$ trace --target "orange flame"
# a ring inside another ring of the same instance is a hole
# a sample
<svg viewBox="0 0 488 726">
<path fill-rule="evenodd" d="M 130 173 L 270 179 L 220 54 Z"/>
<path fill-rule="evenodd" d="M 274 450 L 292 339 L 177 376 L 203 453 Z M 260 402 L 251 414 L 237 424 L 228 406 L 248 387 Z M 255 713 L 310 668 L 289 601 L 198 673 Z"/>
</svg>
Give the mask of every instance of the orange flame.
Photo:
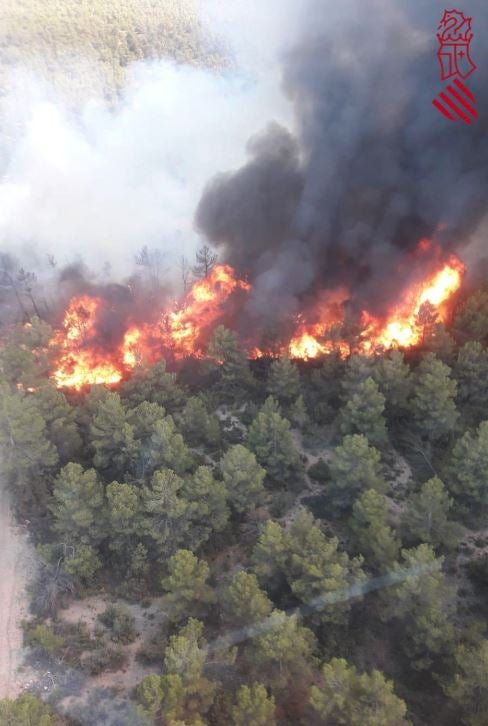
<svg viewBox="0 0 488 726">
<path fill-rule="evenodd" d="M 460 288 L 465 270 L 464 266 L 457 257 L 452 256 L 444 266 L 427 280 L 417 285 L 409 291 L 403 304 L 399 307 L 394 309 L 383 324 L 371 317 L 369 326 L 366 330 L 365 352 L 375 347 L 390 348 L 398 346 L 407 347 L 417 345 L 422 341 L 423 333 L 423 326 L 419 318 L 422 306 L 427 303 L 434 308 L 440 322 L 445 322 L 446 316 L 445 304 L 454 293 Z"/>
<path fill-rule="evenodd" d="M 288 345 L 287 353 L 292 358 L 298 358 L 306 360 L 315 358 L 338 350 L 345 358 L 350 352 L 349 347 L 345 341 L 334 341 L 329 336 L 333 327 L 343 322 L 343 305 L 349 296 L 347 290 L 341 287 L 333 291 L 324 291 L 320 294 L 313 311 L 314 317 L 318 318 L 319 322 L 312 324 L 303 323 L 300 315 L 297 328 Z"/>
<path fill-rule="evenodd" d="M 70 387 L 80 391 L 85 385 L 99 384 L 116 384 L 121 380 L 122 374 L 115 363 L 107 359 L 105 355 L 96 352 L 89 344 L 95 333 L 97 316 L 103 304 L 100 298 L 85 295 L 71 299 L 63 320 L 62 327 L 50 343 L 60 349 L 58 365 L 52 376 L 58 387 Z"/>
<path fill-rule="evenodd" d="M 237 290 L 249 291 L 251 286 L 243 280 L 236 278 L 234 269 L 228 265 L 215 265 L 207 277 L 194 283 L 187 295 L 181 307 L 165 316 L 163 330 L 163 339 L 166 347 L 173 350 L 174 357 L 178 359 L 192 355 L 200 358 L 203 354 L 202 343 L 202 333 L 215 325 L 225 311 L 225 305 L 232 294 Z"/>
<path fill-rule="evenodd" d="M 229 265 L 215 265 L 205 279 L 196 281 L 179 307 L 162 315 L 156 324 L 145 323 L 139 326 L 131 322 L 119 347 L 109 353 L 94 345 L 98 318 L 104 304 L 101 298 L 85 295 L 71 299 L 63 320 L 62 327 L 56 334 L 50 344 L 59 347 L 60 353 L 57 366 L 52 376 L 58 387 L 69 387 L 79 390 L 85 386 L 99 383 L 115 384 L 121 381 L 124 374 L 142 363 L 153 363 L 169 352 L 176 360 L 191 356 L 202 357 L 207 333 L 211 331 L 224 314 L 230 297 L 237 290 L 249 291 L 251 285 L 236 277 L 234 270 Z"/>
<path fill-rule="evenodd" d="M 85 295 L 71 299 L 61 327 L 49 344 L 59 351 L 56 368 L 51 377 L 59 387 L 69 387 L 79 390 L 90 384 L 118 384 L 129 371 L 144 363 L 153 363 L 165 356 L 180 360 L 187 356 L 202 357 L 213 329 L 231 315 L 235 292 L 246 294 L 252 289 L 249 283 L 237 277 L 233 268 L 228 265 L 215 265 L 206 278 L 195 282 L 179 306 L 162 313 L 156 323 L 137 324 L 130 320 L 121 342 L 108 352 L 99 338 L 97 327 L 105 303 L 102 298 Z M 423 326 L 420 313 L 423 305 L 429 302 L 441 322 L 446 320 L 446 303 L 461 285 L 465 267 L 457 257 L 452 256 L 433 274 L 425 280 L 409 288 L 400 303 L 383 320 L 364 311 L 361 319 L 362 329 L 359 351 L 368 355 L 376 350 L 417 345 L 423 340 Z M 284 341 L 277 353 L 304 360 L 313 359 L 336 351 L 344 358 L 352 352 L 348 341 L 337 339 L 337 329 L 344 321 L 344 304 L 348 298 L 348 291 L 342 288 L 334 291 L 323 291 L 313 308 L 313 322 L 308 322 L 304 314 L 299 315 L 295 322 L 295 330 L 288 342 Z M 249 344 L 249 356 L 254 359 L 271 353 Z"/>
</svg>

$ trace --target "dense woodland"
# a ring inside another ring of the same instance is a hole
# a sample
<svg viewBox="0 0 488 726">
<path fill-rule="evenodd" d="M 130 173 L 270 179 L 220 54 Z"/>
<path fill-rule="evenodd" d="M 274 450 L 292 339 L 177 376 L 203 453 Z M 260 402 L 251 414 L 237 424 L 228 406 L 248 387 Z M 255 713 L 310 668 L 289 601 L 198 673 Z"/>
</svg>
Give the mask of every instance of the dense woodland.
<svg viewBox="0 0 488 726">
<path fill-rule="evenodd" d="M 52 726 L 108 723 L 120 726 L 296 726 L 432 726 L 484 726 L 488 721 L 488 286 L 460 298 L 448 329 L 438 323 L 434 310 L 422 309 L 423 343 L 416 349 L 342 359 L 334 354 L 307 364 L 286 359 L 248 361 L 235 332 L 217 327 L 204 360 L 188 360 L 173 371 L 164 362 L 140 368 L 117 388 L 94 387 L 80 393 L 58 390 L 48 378 L 57 351 L 51 346 L 50 301 L 42 296 L 35 276 L 1 257 L 0 424 L 1 474 L 8 483 L 18 519 L 27 525 L 40 562 L 31 589 L 31 615 L 23 630 L 34 664 L 52 677 L 54 686 L 0 702 L 0 723 L 10 726 Z M 23 67 L 50 81 L 70 102 L 97 95 L 115 103 L 132 61 L 164 57 L 213 67 L 222 65 L 224 52 L 199 27 L 193 2 L 148 0 L 3 0 L 0 6 L 0 85 L 7 93 L 12 70 Z M 79 693 L 83 683 L 103 673 L 121 673 L 133 643 L 148 674 L 123 696 L 126 710 L 106 718 L 94 703 L 70 709 L 65 696 Z M 95 629 L 63 619 L 66 606 L 104 591 L 113 601 L 100 615 Z M 156 635 L 140 639 L 130 607 L 155 608 L 162 614 Z M 182 259 L 182 280 L 186 290 L 189 270 Z M 199 259 L 199 276 L 208 272 L 206 261 Z M 353 345 L 357 330 L 342 331 Z"/>
<path fill-rule="evenodd" d="M 488 531 L 485 526 L 488 506 L 488 289 L 482 287 L 459 301 L 447 330 L 423 309 L 424 340 L 420 348 L 342 360 L 335 354 L 307 364 L 284 359 L 248 361 L 235 333 L 220 326 L 214 332 L 205 360 L 188 360 L 174 373 L 163 362 L 141 368 L 114 390 L 100 386 L 78 393 L 60 391 L 49 380 L 51 327 L 38 317 L 11 329 L 1 353 L 0 441 L 3 467 L 21 520 L 28 520 L 41 564 L 32 589 L 32 617 L 25 625 L 25 641 L 54 673 L 56 667 L 86 676 L 123 667 L 126 644 L 135 641 L 134 622 L 125 603 L 160 601 L 166 614 L 156 637 L 141 644 L 138 656 L 151 670 L 126 698 L 131 712 L 124 723 L 179 725 L 338 724 L 364 726 L 412 724 L 465 724 L 476 726 L 488 723 Z M 3 724 L 98 723 L 97 717 L 68 720 L 55 690 L 46 704 L 31 694 L 0 703 Z M 67 603 L 105 589 L 115 600 L 102 615 L 95 634 L 81 624 L 68 627 L 61 614 Z"/>
<path fill-rule="evenodd" d="M 168 58 L 181 62 L 212 67 L 222 66 L 223 60 L 222 50 L 206 29 L 204 34 L 197 16 L 197 2 L 193 0 L 120 0 L 109 3 L 102 0 L 3 0 L 0 6 L 0 88 L 8 90 L 11 70 L 33 71 L 39 79 L 47 79 L 68 101 L 75 102 L 98 95 L 114 102 L 124 85 L 128 66 L 135 61 Z"/>
</svg>

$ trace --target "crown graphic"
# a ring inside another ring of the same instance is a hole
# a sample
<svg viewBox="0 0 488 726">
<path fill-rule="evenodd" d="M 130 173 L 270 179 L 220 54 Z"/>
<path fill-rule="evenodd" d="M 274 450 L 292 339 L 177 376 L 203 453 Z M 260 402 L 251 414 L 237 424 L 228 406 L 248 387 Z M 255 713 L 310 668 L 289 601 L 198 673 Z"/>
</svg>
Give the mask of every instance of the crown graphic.
<svg viewBox="0 0 488 726">
<path fill-rule="evenodd" d="M 454 44 L 459 43 L 469 43 L 473 36 L 471 29 L 472 17 L 465 17 L 463 11 L 453 10 L 445 10 L 438 27 L 437 38 L 441 44 L 448 43 Z"/>
</svg>

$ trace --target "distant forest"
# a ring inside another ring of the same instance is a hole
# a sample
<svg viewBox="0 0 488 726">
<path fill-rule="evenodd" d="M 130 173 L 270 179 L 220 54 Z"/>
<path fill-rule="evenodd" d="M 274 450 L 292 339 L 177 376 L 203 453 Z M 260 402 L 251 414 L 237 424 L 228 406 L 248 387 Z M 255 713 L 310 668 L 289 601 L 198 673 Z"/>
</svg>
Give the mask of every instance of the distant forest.
<svg viewBox="0 0 488 726">
<path fill-rule="evenodd" d="M 0 89 L 8 89 L 9 72 L 13 69 L 33 71 L 39 79 L 49 80 L 67 101 L 76 101 L 98 95 L 114 102 L 125 83 L 127 68 L 133 61 L 167 58 L 180 62 L 215 67 L 223 65 L 223 54 L 216 41 L 203 32 L 198 19 L 195 0 L 118 0 L 108 3 L 104 0 L 2 0 L 0 7 Z"/>
</svg>

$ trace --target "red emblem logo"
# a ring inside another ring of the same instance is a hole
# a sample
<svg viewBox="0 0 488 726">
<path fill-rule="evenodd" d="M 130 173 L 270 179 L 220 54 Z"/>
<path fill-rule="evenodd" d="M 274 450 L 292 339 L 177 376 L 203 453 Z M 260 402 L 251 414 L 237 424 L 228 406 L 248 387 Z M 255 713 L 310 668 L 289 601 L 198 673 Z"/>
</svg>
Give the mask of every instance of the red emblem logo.
<svg viewBox="0 0 488 726">
<path fill-rule="evenodd" d="M 463 12 L 455 10 L 445 10 L 439 25 L 437 36 L 439 43 L 439 48 L 437 54 L 440 63 L 442 80 L 446 80 L 456 75 L 461 76 L 464 80 L 477 68 L 470 56 L 470 45 L 473 34 L 471 27 L 472 18 L 466 18 Z"/>
<path fill-rule="evenodd" d="M 438 27 L 437 38 L 439 42 L 439 47 L 437 54 L 441 72 L 441 80 L 447 80 L 454 77 L 454 83 L 448 85 L 432 102 L 435 108 L 451 121 L 456 121 L 460 120 L 467 124 L 471 124 L 478 114 L 475 107 L 476 101 L 474 94 L 469 89 L 460 79 L 465 79 L 477 68 L 470 56 L 470 45 L 473 35 L 471 28 L 472 17 L 464 17 L 463 11 L 453 10 L 445 10 Z"/>
</svg>

